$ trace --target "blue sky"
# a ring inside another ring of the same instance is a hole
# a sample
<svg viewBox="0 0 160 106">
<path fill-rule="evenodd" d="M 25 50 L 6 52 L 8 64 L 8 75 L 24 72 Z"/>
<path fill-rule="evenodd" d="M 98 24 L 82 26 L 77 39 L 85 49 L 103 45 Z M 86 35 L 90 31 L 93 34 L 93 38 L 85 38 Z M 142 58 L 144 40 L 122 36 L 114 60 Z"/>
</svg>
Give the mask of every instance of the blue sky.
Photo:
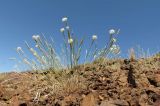
<svg viewBox="0 0 160 106">
<path fill-rule="evenodd" d="M 70 25 L 73 29 L 74 33 L 80 38 L 85 35 L 88 40 L 93 34 L 98 34 L 98 44 L 101 46 L 107 42 L 108 36 L 108 29 L 113 28 L 120 28 L 121 30 L 120 34 L 117 36 L 118 42 L 121 48 L 122 54 L 121 52 L 122 57 L 127 56 L 128 50 L 130 48 L 139 45 L 146 50 L 149 48 L 152 53 L 159 51 L 160 39 L 160 5 L 159 7 L 160 1 L 158 0 L 62 0 L 4 0 L 0 0 L 0 71 L 7 71 L 12 70 L 14 63 L 7 58 L 18 56 L 15 50 L 17 46 L 25 47 L 24 42 L 26 40 L 32 45 L 33 43 L 31 38 L 33 34 L 39 34 L 43 33 L 47 37 L 52 36 L 54 39 L 58 49 L 59 44 L 62 43 L 62 37 L 59 29 L 63 26 L 61 20 L 62 16 L 68 16 Z M 88 44 L 89 40 L 85 43 Z"/>
</svg>

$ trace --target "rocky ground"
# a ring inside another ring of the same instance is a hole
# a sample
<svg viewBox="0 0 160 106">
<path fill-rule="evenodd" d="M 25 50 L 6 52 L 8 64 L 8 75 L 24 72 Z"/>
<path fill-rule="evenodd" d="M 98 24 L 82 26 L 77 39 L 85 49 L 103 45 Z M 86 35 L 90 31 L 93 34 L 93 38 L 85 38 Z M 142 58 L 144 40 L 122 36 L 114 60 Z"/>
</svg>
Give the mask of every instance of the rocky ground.
<svg viewBox="0 0 160 106">
<path fill-rule="evenodd" d="M 71 70 L 48 71 L 40 73 L 32 72 L 15 73 L 15 72 L 10 73 L 6 73 L 0 74 L 0 106 L 160 106 L 160 56 L 156 55 L 149 58 L 141 59 L 111 59 L 109 60 L 105 59 L 101 59 L 97 60 L 90 64 L 81 65 L 76 67 Z"/>
</svg>

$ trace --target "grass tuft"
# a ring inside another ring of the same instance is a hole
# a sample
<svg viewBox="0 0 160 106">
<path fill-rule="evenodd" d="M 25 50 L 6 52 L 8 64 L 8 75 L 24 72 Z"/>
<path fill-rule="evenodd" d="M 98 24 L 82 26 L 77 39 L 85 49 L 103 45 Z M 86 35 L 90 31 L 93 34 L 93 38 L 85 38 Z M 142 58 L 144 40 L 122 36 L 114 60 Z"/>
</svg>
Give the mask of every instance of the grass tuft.
<svg viewBox="0 0 160 106">
<path fill-rule="evenodd" d="M 33 35 L 32 38 L 33 39 L 35 43 L 35 47 L 31 47 L 25 40 L 25 43 L 29 51 L 32 55 L 34 58 L 34 59 L 29 58 L 25 52 L 21 47 L 17 47 L 17 52 L 20 58 L 21 58 L 22 64 L 23 62 L 27 68 L 28 66 L 28 70 L 33 70 L 35 71 L 52 69 L 53 70 L 58 70 L 66 68 L 72 68 L 80 64 L 80 60 L 84 60 L 82 63 L 90 62 L 100 58 L 104 58 L 108 56 L 109 54 L 113 54 L 116 55 L 120 53 L 120 47 L 116 44 L 117 40 L 115 37 L 115 35 L 119 34 L 119 28 L 118 30 L 112 29 L 109 30 L 109 42 L 101 49 L 97 48 L 97 44 L 96 41 L 98 38 L 98 36 L 94 34 L 91 38 L 91 44 L 90 42 L 89 47 L 86 51 L 86 55 L 84 55 L 82 54 L 82 50 L 84 50 L 85 43 L 84 42 L 85 39 L 83 38 L 79 40 L 74 34 L 70 26 L 69 27 L 68 19 L 69 18 L 66 17 L 62 18 L 63 27 L 60 30 L 61 34 L 62 32 L 63 42 L 63 46 L 62 50 L 63 56 L 59 56 L 55 48 L 55 46 L 52 38 L 50 39 L 51 41 L 50 43 L 43 34 L 42 36 L 39 35 Z"/>
</svg>

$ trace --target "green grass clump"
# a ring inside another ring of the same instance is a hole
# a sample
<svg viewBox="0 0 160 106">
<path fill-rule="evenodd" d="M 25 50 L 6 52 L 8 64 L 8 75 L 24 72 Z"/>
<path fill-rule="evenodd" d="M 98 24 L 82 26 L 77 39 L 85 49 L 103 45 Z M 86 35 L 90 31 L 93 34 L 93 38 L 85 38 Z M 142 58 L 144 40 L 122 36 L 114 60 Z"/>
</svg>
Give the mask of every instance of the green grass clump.
<svg viewBox="0 0 160 106">
<path fill-rule="evenodd" d="M 68 23 L 68 19 L 67 17 L 63 17 L 62 20 L 64 26 L 60 29 L 61 34 L 62 32 L 63 39 L 64 43 L 63 41 L 64 46 L 62 49 L 63 56 L 59 56 L 55 49 L 54 44 L 52 39 L 51 37 L 51 42 L 48 41 L 45 37 L 46 36 L 34 35 L 32 37 L 35 43 L 35 48 L 31 47 L 26 41 L 25 43 L 28 49 L 31 53 L 35 59 L 32 59 L 28 57 L 21 47 L 17 47 L 17 52 L 20 57 L 22 62 L 25 63 L 25 66 L 29 67 L 29 70 L 45 70 L 49 69 L 56 70 L 62 69 L 67 67 L 68 68 L 72 68 L 80 64 L 80 58 L 83 58 L 85 63 L 92 60 L 93 61 L 97 59 L 106 57 L 109 54 L 119 54 L 120 52 L 120 47 L 116 44 L 115 44 L 117 41 L 115 37 L 115 35 L 119 34 L 119 31 L 121 30 L 110 29 L 109 32 L 109 41 L 102 49 L 98 49 L 96 43 L 97 37 L 98 39 L 97 35 L 93 35 L 91 38 L 91 44 L 90 42 L 89 47 L 86 51 L 86 53 L 84 57 L 82 57 L 82 52 L 84 44 L 84 38 L 80 40 L 73 34 L 71 29 Z"/>
</svg>

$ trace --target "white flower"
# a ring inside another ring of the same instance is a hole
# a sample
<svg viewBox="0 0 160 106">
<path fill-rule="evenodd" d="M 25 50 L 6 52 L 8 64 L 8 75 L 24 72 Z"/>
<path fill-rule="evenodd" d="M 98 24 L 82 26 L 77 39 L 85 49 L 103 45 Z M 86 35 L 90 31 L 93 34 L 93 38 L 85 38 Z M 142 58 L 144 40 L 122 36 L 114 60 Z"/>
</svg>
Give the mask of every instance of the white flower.
<svg viewBox="0 0 160 106">
<path fill-rule="evenodd" d="M 68 26 L 66 26 L 66 29 L 69 30 L 71 28 Z"/>
<path fill-rule="evenodd" d="M 36 48 L 40 47 L 38 46 L 40 45 L 35 45 Z"/>
<path fill-rule="evenodd" d="M 32 39 L 36 40 L 34 39 L 37 39 L 37 37 L 38 36 L 34 35 L 33 34 Z"/>
<path fill-rule="evenodd" d="M 38 40 L 40 39 L 40 36 L 38 35 L 33 35 L 32 38 L 37 41 Z"/>
<path fill-rule="evenodd" d="M 110 29 L 109 32 L 110 35 L 112 35 L 116 33 L 117 32 L 113 29 Z"/>
<path fill-rule="evenodd" d="M 60 31 L 62 33 L 66 30 L 63 28 L 61 28 Z"/>
<path fill-rule="evenodd" d="M 40 36 L 39 35 L 35 36 L 38 38 L 36 39 L 40 39 Z"/>
<path fill-rule="evenodd" d="M 97 39 L 97 35 L 93 35 L 92 38 L 92 40 L 96 40 Z"/>
<path fill-rule="evenodd" d="M 21 47 L 17 47 L 17 52 L 18 52 L 21 53 L 19 52 L 23 53 L 24 53 L 24 52 Z"/>
<path fill-rule="evenodd" d="M 68 38 L 68 43 L 71 44 L 73 43 L 73 39 L 71 37 L 69 40 Z"/>
<path fill-rule="evenodd" d="M 21 47 L 17 47 L 17 51 L 22 51 L 22 48 Z"/>
<path fill-rule="evenodd" d="M 118 41 L 114 38 L 112 38 L 112 41 L 114 42 Z"/>
<path fill-rule="evenodd" d="M 62 20 L 62 22 L 67 22 L 68 18 L 67 17 L 63 17 Z"/>
</svg>

